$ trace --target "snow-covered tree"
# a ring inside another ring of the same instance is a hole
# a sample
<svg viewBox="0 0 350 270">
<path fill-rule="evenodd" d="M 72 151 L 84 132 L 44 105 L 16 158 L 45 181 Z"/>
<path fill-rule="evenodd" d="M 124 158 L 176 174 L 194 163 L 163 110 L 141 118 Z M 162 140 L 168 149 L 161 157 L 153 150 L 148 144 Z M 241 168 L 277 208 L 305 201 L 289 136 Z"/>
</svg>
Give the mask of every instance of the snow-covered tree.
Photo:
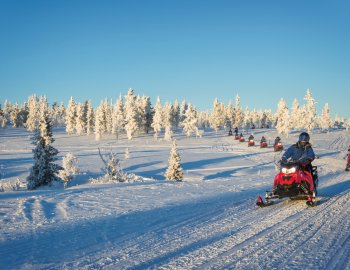
<svg viewBox="0 0 350 270">
<path fill-rule="evenodd" d="M 86 129 L 85 125 L 86 125 L 85 113 L 84 110 L 85 108 L 84 104 L 78 103 L 76 106 L 76 133 L 79 135 L 81 135 L 85 133 Z"/>
<path fill-rule="evenodd" d="M 226 114 L 227 124 L 229 129 L 232 129 L 235 122 L 235 109 L 233 107 L 232 102 L 230 99 L 228 105 L 226 109 Z"/>
<path fill-rule="evenodd" d="M 242 107 L 240 103 L 240 99 L 239 95 L 236 96 L 235 111 L 235 126 L 238 127 L 242 127 L 242 126 L 244 122 L 244 115 Z"/>
<path fill-rule="evenodd" d="M 98 142 L 101 138 L 103 133 L 105 132 L 104 121 L 103 113 L 101 111 L 101 107 L 98 107 L 95 111 L 94 120 L 95 118 L 94 125 L 95 123 L 94 128 L 95 138 Z"/>
<path fill-rule="evenodd" d="M 189 103 L 185 115 L 185 119 L 182 124 L 183 126 L 183 130 L 186 135 L 186 136 L 190 137 L 191 135 L 196 133 L 198 129 L 198 118 L 196 109 L 193 107 L 191 103 Z"/>
<path fill-rule="evenodd" d="M 180 107 L 177 99 L 176 99 L 173 106 L 173 112 L 172 123 L 173 127 L 178 128 L 180 123 L 180 116 L 181 118 L 180 111 Z"/>
<path fill-rule="evenodd" d="M 304 122 L 304 128 L 308 130 L 307 131 L 311 133 L 314 128 L 316 125 L 316 103 L 313 97 L 310 89 L 307 89 L 306 96 L 305 94 L 304 101 L 305 99 L 307 103 L 304 106 L 304 113 L 303 120 L 304 118 L 303 124 Z"/>
<path fill-rule="evenodd" d="M 75 130 L 76 122 L 76 104 L 73 97 L 71 95 L 66 111 L 66 132 L 69 134 L 73 134 Z"/>
<path fill-rule="evenodd" d="M 158 95 L 154 110 L 153 122 L 152 125 L 151 125 L 154 130 L 155 133 L 154 136 L 157 140 L 158 136 L 159 132 L 160 133 L 163 126 L 163 111 L 160 99 L 160 98 Z"/>
<path fill-rule="evenodd" d="M 59 171 L 62 167 L 54 163 L 57 159 L 58 150 L 51 145 L 54 141 L 52 134 L 52 125 L 48 115 L 44 111 L 40 111 L 40 119 L 39 128 L 35 132 L 33 138 L 33 143 L 35 147 L 32 151 L 34 156 L 33 157 L 34 163 L 30 171 L 30 174 L 27 178 L 27 185 L 28 189 L 34 189 L 40 186 L 50 184 L 55 180 L 58 179 L 57 175 Z"/>
<path fill-rule="evenodd" d="M 116 134 L 117 140 L 119 137 L 119 135 L 123 129 L 125 124 L 124 112 L 124 108 L 122 96 L 120 95 L 115 105 L 113 110 L 112 121 L 112 134 Z"/>
<path fill-rule="evenodd" d="M 319 124 L 321 129 L 324 130 L 329 130 L 332 126 L 332 122 L 333 124 L 330 113 L 330 109 L 328 103 L 326 103 L 323 108 L 322 112 L 319 119 Z"/>
<path fill-rule="evenodd" d="M 15 128 L 20 126 L 21 124 L 20 113 L 20 109 L 18 103 L 16 102 L 13 106 L 11 111 L 10 114 L 10 119 L 12 123 L 12 126 Z"/>
<path fill-rule="evenodd" d="M 173 121 L 172 123 L 173 111 L 173 107 L 170 103 L 166 103 L 163 109 L 163 124 L 165 128 L 164 140 L 171 141 L 172 139 L 173 133 L 172 128 Z"/>
<path fill-rule="evenodd" d="M 102 168 L 102 171 L 106 174 L 103 176 L 109 180 L 115 180 L 119 182 L 123 182 L 126 181 L 126 175 L 123 171 L 121 167 L 120 161 L 117 157 L 116 153 L 113 153 L 112 151 L 108 154 L 107 155 L 103 155 L 100 150 L 101 149 L 98 149 L 100 158 L 104 164 L 104 168 Z"/>
<path fill-rule="evenodd" d="M 290 129 L 289 118 L 289 110 L 287 106 L 286 102 L 283 98 L 279 101 L 278 106 L 278 108 L 276 114 L 277 121 L 276 128 L 279 134 L 286 135 L 287 137 Z"/>
<path fill-rule="evenodd" d="M 38 120 L 39 116 L 37 102 L 38 104 L 38 100 L 36 96 L 34 95 L 33 95 L 28 98 L 28 103 L 27 101 L 28 107 L 28 115 L 27 120 L 25 125 L 28 131 L 31 132 L 32 132 L 37 129 L 38 125 Z"/>
<path fill-rule="evenodd" d="M 69 183 L 73 178 L 75 175 L 79 173 L 79 170 L 77 166 L 77 158 L 73 154 L 69 152 L 64 157 L 62 161 L 62 170 L 59 171 L 59 176 L 64 183 L 64 187 L 66 188 Z"/>
<path fill-rule="evenodd" d="M 225 110 L 223 110 L 223 106 L 222 105 L 216 97 L 213 103 L 213 108 L 212 113 L 210 117 L 210 124 L 213 129 L 217 132 L 219 130 L 224 126 L 225 122 L 225 116 L 226 118 Z"/>
<path fill-rule="evenodd" d="M 297 99 L 294 99 L 292 105 L 289 122 L 290 120 L 290 128 L 295 129 L 299 129 L 303 127 L 303 109 L 301 108 Z"/>
<path fill-rule="evenodd" d="M 167 180 L 171 180 L 182 181 L 183 179 L 183 171 L 181 167 L 181 159 L 177 149 L 177 145 L 176 140 L 174 140 L 172 146 L 169 159 L 168 162 L 168 167 L 166 173 L 165 171 L 165 176 Z"/>
<path fill-rule="evenodd" d="M 87 104 L 86 105 L 86 131 L 87 135 L 89 135 L 93 132 L 94 128 L 94 111 L 93 109 L 91 100 L 88 100 Z"/>
<path fill-rule="evenodd" d="M 124 110 L 126 123 L 125 126 L 125 130 L 127 134 L 128 139 L 131 140 L 138 129 L 139 126 L 138 121 L 138 114 L 136 104 L 136 97 L 134 94 L 134 90 L 130 88 L 126 97 L 125 98 L 125 112 Z"/>
</svg>

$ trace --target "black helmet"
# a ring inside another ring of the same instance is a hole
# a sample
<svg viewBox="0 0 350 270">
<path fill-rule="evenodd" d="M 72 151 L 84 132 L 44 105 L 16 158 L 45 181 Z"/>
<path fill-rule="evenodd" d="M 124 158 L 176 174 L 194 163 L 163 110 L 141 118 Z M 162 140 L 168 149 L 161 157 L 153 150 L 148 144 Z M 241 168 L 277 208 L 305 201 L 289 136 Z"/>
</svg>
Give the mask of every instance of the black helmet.
<svg viewBox="0 0 350 270">
<path fill-rule="evenodd" d="M 302 132 L 299 136 L 299 141 L 302 142 L 309 142 L 310 138 L 309 134 L 306 132 Z"/>
</svg>

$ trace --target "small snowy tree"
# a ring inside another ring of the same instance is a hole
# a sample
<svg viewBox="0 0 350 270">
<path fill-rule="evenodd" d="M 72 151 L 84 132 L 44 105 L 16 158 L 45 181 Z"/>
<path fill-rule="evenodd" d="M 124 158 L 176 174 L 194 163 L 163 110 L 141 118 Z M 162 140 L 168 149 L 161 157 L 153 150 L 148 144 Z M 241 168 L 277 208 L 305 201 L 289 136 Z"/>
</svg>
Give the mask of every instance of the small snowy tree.
<svg viewBox="0 0 350 270">
<path fill-rule="evenodd" d="M 198 130 L 198 118 L 196 109 L 193 107 L 191 103 L 189 103 L 185 115 L 185 119 L 182 124 L 184 133 L 189 137 L 193 134 L 195 134 Z"/>
<path fill-rule="evenodd" d="M 102 156 L 100 149 L 98 149 L 100 158 L 104 164 L 103 172 L 105 173 L 104 178 L 107 178 L 108 182 L 110 180 L 115 180 L 119 182 L 125 182 L 126 180 L 126 175 L 123 171 L 121 167 L 120 161 L 117 157 L 116 153 L 111 152 L 107 155 Z"/>
<path fill-rule="evenodd" d="M 85 133 L 86 128 L 85 125 L 86 125 L 85 120 L 86 122 L 85 117 L 86 117 L 84 111 L 84 104 L 78 103 L 76 106 L 76 131 L 77 135 L 81 135 Z"/>
<path fill-rule="evenodd" d="M 288 136 L 290 124 L 289 126 L 289 111 L 286 103 L 284 99 L 283 98 L 279 101 L 278 106 L 278 107 L 276 115 L 277 121 L 276 128 L 279 134 L 285 135 Z"/>
<path fill-rule="evenodd" d="M 326 103 L 322 111 L 319 121 L 320 128 L 323 130 L 329 130 L 332 126 L 332 120 L 330 114 L 330 109 L 328 103 Z"/>
<path fill-rule="evenodd" d="M 225 122 L 225 118 L 226 116 L 225 111 L 222 105 L 217 98 L 215 98 L 213 104 L 213 108 L 212 113 L 210 117 L 210 124 L 213 129 L 217 132 L 224 126 Z"/>
<path fill-rule="evenodd" d="M 66 132 L 69 134 L 73 134 L 75 130 L 76 122 L 76 104 L 73 97 L 71 95 L 66 111 Z"/>
<path fill-rule="evenodd" d="M 242 127 L 244 120 L 244 115 L 242 107 L 240 104 L 240 99 L 239 95 L 236 96 L 235 111 L 235 126 L 238 127 Z"/>
<path fill-rule="evenodd" d="M 120 95 L 115 105 L 113 110 L 112 121 L 112 134 L 115 134 L 118 140 L 119 136 L 119 135 L 123 129 L 125 124 L 124 113 L 124 107 L 123 103 L 122 96 Z"/>
<path fill-rule="evenodd" d="M 38 112 L 38 108 L 37 104 L 38 100 L 36 96 L 34 95 L 33 95 L 29 97 L 28 100 L 27 104 L 29 113 L 28 114 L 27 120 L 25 125 L 28 131 L 31 132 L 35 131 L 37 129 L 38 125 L 38 116 L 39 118 Z"/>
<path fill-rule="evenodd" d="M 307 103 L 304 106 L 304 116 L 303 118 L 304 128 L 308 129 L 306 130 L 311 133 L 314 128 L 315 128 L 316 124 L 316 103 L 313 97 L 310 89 L 307 89 L 306 96 L 305 94 L 304 101 L 305 99 Z"/>
<path fill-rule="evenodd" d="M 233 107 L 232 102 L 230 99 L 226 110 L 226 114 L 227 124 L 229 129 L 232 129 L 235 122 L 235 109 Z"/>
<path fill-rule="evenodd" d="M 183 171 L 181 167 L 181 159 L 177 149 L 177 145 L 176 140 L 174 140 L 172 146 L 169 159 L 168 162 L 168 166 L 165 176 L 167 180 L 171 180 L 182 181 L 183 179 Z"/>
<path fill-rule="evenodd" d="M 170 103 L 166 103 L 163 109 L 163 120 L 164 118 L 163 125 L 165 126 L 165 130 L 164 139 L 168 141 L 171 141 L 173 136 L 172 127 L 173 122 L 172 121 L 173 111 L 173 107 Z"/>
<path fill-rule="evenodd" d="M 94 111 L 93 109 L 91 100 L 89 100 L 86 105 L 86 131 L 87 135 L 89 135 L 93 132 L 94 128 Z"/>
<path fill-rule="evenodd" d="M 51 145 L 54 141 L 52 134 L 52 125 L 50 120 L 47 114 L 45 114 L 45 111 L 42 111 L 40 120 L 39 127 L 34 134 L 33 139 L 33 143 L 35 147 L 32 151 L 34 156 L 33 159 L 34 163 L 30 171 L 30 174 L 27 178 L 27 185 L 28 189 L 34 189 L 40 186 L 50 184 L 55 180 L 58 179 L 57 175 L 59 171 L 63 168 L 53 162 L 57 160 L 58 150 Z"/>
<path fill-rule="evenodd" d="M 138 129 L 139 128 L 138 119 L 138 114 L 136 104 L 136 97 L 134 94 L 134 90 L 130 88 L 126 97 L 125 98 L 125 118 L 126 122 L 125 126 L 125 130 L 127 134 L 128 139 L 131 140 Z"/>
<path fill-rule="evenodd" d="M 66 188 L 68 184 L 79 171 L 78 167 L 77 166 L 77 158 L 71 153 L 67 153 L 64 157 L 62 161 L 62 170 L 59 171 L 59 176 L 62 180 L 64 183 L 64 188 Z"/>
<path fill-rule="evenodd" d="M 153 118 L 153 121 L 152 125 L 151 125 L 155 132 L 154 137 L 157 139 L 160 132 L 163 126 L 163 111 L 159 95 L 157 98 L 157 100 L 155 106 L 155 110 Z"/>
</svg>

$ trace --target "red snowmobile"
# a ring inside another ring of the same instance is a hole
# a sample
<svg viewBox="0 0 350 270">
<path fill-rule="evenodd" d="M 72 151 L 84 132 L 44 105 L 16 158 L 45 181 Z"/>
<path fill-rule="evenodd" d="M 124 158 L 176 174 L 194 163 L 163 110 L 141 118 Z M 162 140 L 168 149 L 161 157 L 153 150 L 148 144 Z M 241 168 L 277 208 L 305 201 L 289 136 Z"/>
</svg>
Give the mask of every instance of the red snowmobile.
<svg viewBox="0 0 350 270">
<path fill-rule="evenodd" d="M 243 137 L 239 137 L 239 142 L 245 142 L 245 138 Z"/>
<path fill-rule="evenodd" d="M 267 142 L 266 141 L 262 141 L 261 143 L 260 141 L 260 148 L 267 148 L 268 146 Z"/>
<path fill-rule="evenodd" d="M 280 172 L 275 176 L 272 191 L 266 191 L 265 202 L 259 195 L 256 204 L 260 207 L 267 206 L 273 204 L 273 199 L 280 199 L 288 197 L 292 199 L 307 199 L 306 204 L 309 206 L 315 206 L 317 193 L 316 188 L 318 180 L 317 175 L 317 166 L 312 166 L 312 174 L 306 169 L 306 165 L 300 161 L 286 162 L 280 162 Z"/>
<path fill-rule="evenodd" d="M 347 162 L 345 171 L 350 171 L 350 154 L 348 154 L 347 157 Z"/>
<path fill-rule="evenodd" d="M 253 139 L 249 139 L 251 140 L 248 140 L 248 147 L 256 145 L 255 144 L 255 143 Z"/>
<path fill-rule="evenodd" d="M 274 146 L 274 152 L 282 151 L 283 150 L 283 146 L 281 142 L 277 142 L 279 143 L 275 143 Z"/>
</svg>

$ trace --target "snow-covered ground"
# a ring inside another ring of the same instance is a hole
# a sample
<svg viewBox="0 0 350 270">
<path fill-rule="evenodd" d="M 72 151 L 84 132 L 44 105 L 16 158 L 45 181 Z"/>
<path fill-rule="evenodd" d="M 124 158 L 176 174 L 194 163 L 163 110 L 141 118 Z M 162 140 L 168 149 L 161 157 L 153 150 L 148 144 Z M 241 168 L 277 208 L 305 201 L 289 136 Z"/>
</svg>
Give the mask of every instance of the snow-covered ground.
<svg viewBox="0 0 350 270">
<path fill-rule="evenodd" d="M 33 191 L 24 190 L 0 192 L 0 269 L 350 269 L 350 173 L 345 171 L 345 151 L 350 143 L 350 134 L 343 131 L 333 131 L 329 133 L 313 132 L 312 139 L 314 149 L 319 158 L 314 161 L 320 172 L 318 207 L 308 208 L 303 201 L 282 200 L 278 203 L 266 208 L 256 208 L 255 203 L 256 197 L 271 187 L 273 178 L 276 173 L 274 161 L 278 160 L 281 154 L 273 152 L 271 145 L 276 135 L 275 130 L 255 130 L 254 134 L 257 140 L 264 134 L 270 143 L 270 148 L 261 149 L 257 146 L 248 148 L 246 143 L 240 143 L 224 133 L 206 132 L 202 138 L 186 138 L 178 132 L 176 136 L 184 174 L 184 182 L 166 181 L 163 175 L 166 169 L 171 146 L 170 142 L 154 139 L 151 134 L 141 136 L 129 141 L 124 138 L 117 141 L 111 136 L 106 136 L 99 142 L 88 136 L 67 135 L 62 129 L 55 129 L 53 145 L 60 151 L 60 160 L 68 151 L 77 156 L 80 172 L 66 190 L 57 185 Z M 30 135 L 23 129 L 0 129 L 0 173 L 1 183 L 14 182 L 17 178 L 24 182 L 32 165 Z M 98 154 L 98 147 L 107 154 L 112 149 L 122 160 L 127 147 L 131 158 L 122 161 L 123 170 L 144 177 L 144 182 L 109 184 L 91 184 L 88 179 L 101 177 L 102 162 Z M 297 141 L 298 131 L 282 139 L 287 147 Z"/>
</svg>

